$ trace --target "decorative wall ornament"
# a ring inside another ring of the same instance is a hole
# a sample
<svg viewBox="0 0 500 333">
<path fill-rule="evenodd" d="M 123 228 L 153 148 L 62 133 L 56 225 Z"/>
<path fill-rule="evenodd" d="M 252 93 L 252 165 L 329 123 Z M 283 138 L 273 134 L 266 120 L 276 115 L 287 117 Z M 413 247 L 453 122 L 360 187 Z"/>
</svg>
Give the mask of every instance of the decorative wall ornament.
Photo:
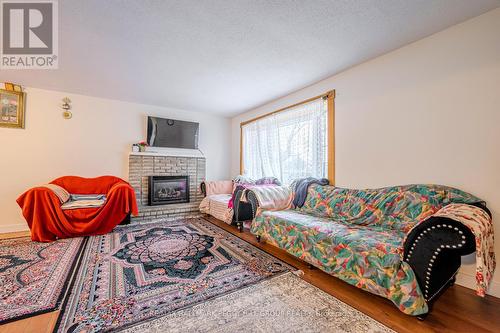
<svg viewBox="0 0 500 333">
<path fill-rule="evenodd" d="M 71 101 L 68 97 L 64 97 L 62 101 L 63 101 L 62 108 L 64 110 L 63 113 L 63 118 L 66 119 L 70 119 L 72 118 L 72 114 L 69 110 L 71 109 L 71 104 L 70 106 Z"/>
<path fill-rule="evenodd" d="M 0 114 L 0 127 L 17 128 L 24 128 L 25 114 L 25 93 L 21 91 L 17 91 L 11 90 L 0 89 L 0 105 L 1 109 Z"/>
</svg>

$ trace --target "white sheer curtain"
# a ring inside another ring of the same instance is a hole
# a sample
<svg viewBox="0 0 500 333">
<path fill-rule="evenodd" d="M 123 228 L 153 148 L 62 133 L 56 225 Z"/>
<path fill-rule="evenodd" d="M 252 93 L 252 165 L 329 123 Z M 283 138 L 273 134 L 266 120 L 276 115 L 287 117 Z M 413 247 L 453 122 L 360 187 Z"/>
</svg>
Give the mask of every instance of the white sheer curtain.
<svg viewBox="0 0 500 333">
<path fill-rule="evenodd" d="M 322 98 L 309 102 L 262 118 L 242 126 L 242 136 L 243 144 L 242 148 L 243 174 L 254 179 L 273 176 L 288 184 L 296 178 L 307 177 L 322 177 L 327 178 L 327 101 Z"/>
</svg>

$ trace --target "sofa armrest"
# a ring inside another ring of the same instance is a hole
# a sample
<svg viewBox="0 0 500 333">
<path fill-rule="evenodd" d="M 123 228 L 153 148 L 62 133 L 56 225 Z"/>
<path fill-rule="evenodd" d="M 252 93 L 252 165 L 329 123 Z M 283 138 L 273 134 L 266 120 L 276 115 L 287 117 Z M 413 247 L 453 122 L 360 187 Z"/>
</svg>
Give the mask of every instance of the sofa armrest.
<svg viewBox="0 0 500 333">
<path fill-rule="evenodd" d="M 469 228 L 461 223 L 446 217 L 431 217 L 417 226 L 407 235 L 404 245 L 404 251 L 403 260 L 409 264 L 416 276 L 416 278 L 427 302 L 432 301 L 448 284 L 453 283 L 456 274 L 461 264 L 461 256 L 475 252 L 475 238 Z"/>
<path fill-rule="evenodd" d="M 265 210 L 282 210 L 290 208 L 292 204 L 293 196 L 293 192 L 289 187 L 285 186 L 271 185 L 273 186 L 253 186 L 247 189 L 246 193 L 247 195 L 247 201 L 249 194 L 255 200 L 254 204 L 255 206 Z"/>
<path fill-rule="evenodd" d="M 242 222 L 251 220 L 255 217 L 256 211 L 251 203 L 242 199 L 244 198 L 246 188 L 242 187 L 238 187 L 235 189 L 233 206 L 234 214 L 234 221 L 242 231 Z"/>
<path fill-rule="evenodd" d="M 246 195 L 246 199 L 249 204 L 251 205 L 252 213 L 252 219 L 255 218 L 256 213 L 259 206 L 258 200 L 254 192 L 250 191 L 247 191 Z"/>
</svg>

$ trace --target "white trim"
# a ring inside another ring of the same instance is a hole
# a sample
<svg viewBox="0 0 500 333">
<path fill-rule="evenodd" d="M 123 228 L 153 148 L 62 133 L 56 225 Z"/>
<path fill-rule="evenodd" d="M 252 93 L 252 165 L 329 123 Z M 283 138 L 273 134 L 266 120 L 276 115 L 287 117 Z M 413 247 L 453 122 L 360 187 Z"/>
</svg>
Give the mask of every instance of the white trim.
<svg viewBox="0 0 500 333">
<path fill-rule="evenodd" d="M 146 152 L 130 152 L 129 155 L 146 156 L 164 156 L 185 157 L 192 157 L 203 158 L 204 156 L 200 150 L 196 149 L 171 148 L 152 147 L 146 147 Z"/>
<path fill-rule="evenodd" d="M 6 233 L 24 231 L 29 231 L 29 228 L 27 224 L 12 224 L 8 225 L 0 225 L 0 233 Z"/>
<path fill-rule="evenodd" d="M 475 276 L 470 275 L 465 273 L 459 272 L 457 275 L 456 283 L 464 287 L 475 290 L 476 289 L 476 285 Z M 487 294 L 490 295 L 500 298 L 500 282 L 499 282 L 492 280 L 489 287 Z"/>
</svg>

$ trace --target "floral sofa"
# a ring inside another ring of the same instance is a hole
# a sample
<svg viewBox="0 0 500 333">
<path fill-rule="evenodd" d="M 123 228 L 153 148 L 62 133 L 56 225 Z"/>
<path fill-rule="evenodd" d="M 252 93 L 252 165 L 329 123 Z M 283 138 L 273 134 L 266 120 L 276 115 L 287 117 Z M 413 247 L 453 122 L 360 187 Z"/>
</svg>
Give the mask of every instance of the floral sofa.
<svg viewBox="0 0 500 333">
<path fill-rule="evenodd" d="M 268 210 L 258 209 L 250 230 L 258 239 L 262 239 L 350 284 L 389 299 L 403 312 L 423 319 L 428 312 L 432 303 L 454 280 L 461 263 L 460 256 L 475 252 L 477 239 L 466 223 L 471 221 L 481 224 L 486 250 L 477 252 L 478 268 L 478 294 L 483 296 L 494 269 L 493 233 L 490 214 L 483 201 L 472 195 L 453 188 L 435 185 L 408 185 L 369 190 L 355 190 L 313 184 L 308 187 L 306 200 L 303 206 L 281 210 Z M 259 206 L 254 195 L 248 193 L 248 199 L 255 209 Z"/>
</svg>

